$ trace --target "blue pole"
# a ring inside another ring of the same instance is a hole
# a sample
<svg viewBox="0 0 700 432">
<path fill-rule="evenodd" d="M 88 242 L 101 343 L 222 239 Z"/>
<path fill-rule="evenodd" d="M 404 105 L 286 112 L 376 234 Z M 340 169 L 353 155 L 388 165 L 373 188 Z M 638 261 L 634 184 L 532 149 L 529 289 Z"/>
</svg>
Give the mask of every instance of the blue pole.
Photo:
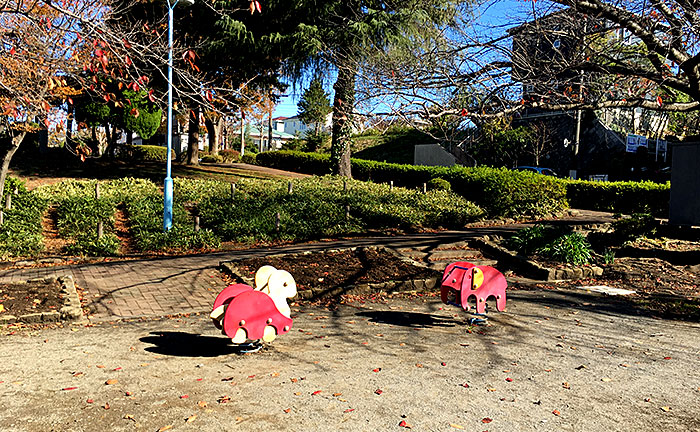
<svg viewBox="0 0 700 432">
<path fill-rule="evenodd" d="M 173 214 L 173 181 L 171 177 L 171 163 L 172 141 L 172 112 L 173 98 L 172 93 L 173 49 L 173 10 L 177 1 L 172 6 L 168 4 L 169 13 L 168 36 L 169 43 L 168 60 L 168 99 L 167 122 L 167 136 L 166 140 L 167 144 L 166 163 L 166 177 L 164 181 L 164 200 L 163 227 L 164 231 L 168 231 L 172 226 Z"/>
</svg>

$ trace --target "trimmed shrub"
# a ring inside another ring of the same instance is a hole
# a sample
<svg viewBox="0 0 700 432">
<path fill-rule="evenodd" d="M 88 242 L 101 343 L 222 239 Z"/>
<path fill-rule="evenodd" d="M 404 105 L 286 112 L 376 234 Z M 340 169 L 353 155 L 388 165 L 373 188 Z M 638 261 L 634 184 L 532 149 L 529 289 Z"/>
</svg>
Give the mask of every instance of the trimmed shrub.
<svg viewBox="0 0 700 432">
<path fill-rule="evenodd" d="M 224 159 L 223 158 L 223 157 L 219 155 L 208 154 L 202 156 L 200 162 L 205 163 L 222 163 Z"/>
<path fill-rule="evenodd" d="M 244 155 L 240 157 L 240 161 L 243 163 L 250 164 L 254 165 L 258 163 L 257 160 L 257 154 L 251 153 L 245 153 Z"/>
<path fill-rule="evenodd" d="M 641 213 L 649 213 L 658 217 L 668 217 L 670 194 L 670 183 L 661 184 L 650 182 L 597 182 L 577 180 L 566 180 L 567 198 L 571 206 L 575 208 L 604 211 L 617 212 L 626 214 Z"/>
<path fill-rule="evenodd" d="M 219 151 L 219 155 L 223 158 L 223 162 L 229 162 L 233 163 L 241 161 L 240 160 L 240 152 L 232 149 L 225 149 Z"/>
<path fill-rule="evenodd" d="M 440 178 L 449 182 L 453 191 L 487 210 L 491 216 L 512 217 L 537 217 L 557 212 L 567 207 L 565 183 L 555 178 L 527 172 L 510 171 L 504 168 L 497 169 L 485 167 L 474 168 L 455 166 L 449 168 L 394 164 L 356 159 L 352 159 L 352 171 L 355 179 L 386 183 L 393 180 L 396 185 L 408 187 L 418 187 L 434 178 Z M 330 172 L 330 156 L 324 154 L 282 151 L 260 153 L 257 158 L 260 165 L 303 173 L 321 175 Z"/>
<path fill-rule="evenodd" d="M 162 146 L 148 145 L 126 145 L 120 148 L 119 157 L 120 159 L 128 161 L 146 161 L 165 162 L 166 160 L 167 148 Z M 171 157 L 174 157 L 174 153 L 171 149 Z"/>
<path fill-rule="evenodd" d="M 450 191 L 451 189 L 451 184 L 447 180 L 440 178 L 432 178 L 427 184 L 427 189 L 430 190 L 443 190 Z"/>
<path fill-rule="evenodd" d="M 483 210 L 460 197 L 445 191 L 432 191 L 424 195 L 416 190 L 396 188 L 391 192 L 387 185 L 383 185 L 343 179 L 338 177 L 322 177 L 294 181 L 293 193 L 289 195 L 286 181 L 240 181 L 233 201 L 225 189 L 207 188 L 211 193 L 200 201 L 199 208 L 203 226 L 211 229 L 224 240 L 246 241 L 279 239 L 290 240 L 304 240 L 364 231 L 368 229 L 389 229 L 393 228 L 412 229 L 423 227 L 460 227 L 483 216 Z M 280 214 L 280 230 L 276 229 L 276 213 Z M 345 217 L 345 205 L 350 207 L 349 219 Z M 349 188 L 344 192 L 344 182 Z"/>
</svg>

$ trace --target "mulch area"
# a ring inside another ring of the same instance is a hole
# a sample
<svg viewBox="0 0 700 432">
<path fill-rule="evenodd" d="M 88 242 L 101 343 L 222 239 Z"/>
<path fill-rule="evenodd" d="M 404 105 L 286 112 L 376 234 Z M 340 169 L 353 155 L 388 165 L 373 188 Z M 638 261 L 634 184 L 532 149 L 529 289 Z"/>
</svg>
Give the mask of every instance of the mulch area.
<svg viewBox="0 0 700 432">
<path fill-rule="evenodd" d="M 296 281 L 298 290 L 304 290 L 314 288 L 323 290 L 366 283 L 378 283 L 394 281 L 402 281 L 440 276 L 439 272 L 422 267 L 416 266 L 401 260 L 386 250 L 371 248 L 357 248 L 359 249 L 277 257 L 256 258 L 238 261 L 234 264 L 247 276 L 253 278 L 256 270 L 264 265 L 271 265 L 278 269 L 289 271 Z"/>
<path fill-rule="evenodd" d="M 63 305 L 63 301 L 60 291 L 61 287 L 59 282 L 54 280 L 50 282 L 41 281 L 28 283 L 14 284 L 0 284 L 0 315 L 10 315 L 19 316 L 32 313 L 47 312 L 59 309 Z"/>
</svg>

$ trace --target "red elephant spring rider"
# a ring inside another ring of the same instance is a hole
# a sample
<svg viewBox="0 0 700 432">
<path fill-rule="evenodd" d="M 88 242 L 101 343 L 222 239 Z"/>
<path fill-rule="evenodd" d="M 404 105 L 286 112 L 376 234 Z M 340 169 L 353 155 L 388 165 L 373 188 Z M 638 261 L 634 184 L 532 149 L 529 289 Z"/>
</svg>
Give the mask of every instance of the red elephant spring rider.
<svg viewBox="0 0 700 432">
<path fill-rule="evenodd" d="M 442 277 L 441 290 L 441 298 L 443 303 L 458 306 L 469 312 L 470 308 L 468 301 L 473 297 L 476 304 L 476 313 L 480 315 L 485 313 L 487 298 L 494 297 L 497 311 L 504 311 L 506 304 L 506 292 L 507 282 L 504 276 L 495 268 L 488 266 L 477 266 L 468 262 L 456 262 L 447 266 Z"/>
<path fill-rule="evenodd" d="M 230 338 L 234 344 L 253 351 L 260 349 L 261 345 L 259 341 L 271 342 L 279 335 L 289 332 L 292 325 L 287 299 L 295 296 L 297 292 L 295 282 L 291 274 L 283 270 L 278 270 L 271 266 L 263 266 L 255 273 L 255 289 L 246 284 L 232 284 L 221 291 L 215 300 L 211 317 L 215 326 Z"/>
</svg>

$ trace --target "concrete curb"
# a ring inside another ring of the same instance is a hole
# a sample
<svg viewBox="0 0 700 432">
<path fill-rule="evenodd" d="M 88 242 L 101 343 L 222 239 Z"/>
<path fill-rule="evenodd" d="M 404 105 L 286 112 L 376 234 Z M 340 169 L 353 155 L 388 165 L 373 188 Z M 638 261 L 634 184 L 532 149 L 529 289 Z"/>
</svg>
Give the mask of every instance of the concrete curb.
<svg viewBox="0 0 700 432">
<path fill-rule="evenodd" d="M 473 243 L 484 252 L 524 273 L 524 276 L 539 280 L 547 281 L 576 280 L 584 278 L 601 276 L 604 270 L 600 267 L 596 266 L 572 266 L 565 268 L 556 269 L 543 266 L 538 263 L 504 247 L 490 240 L 487 235 L 473 240 Z"/>
<path fill-rule="evenodd" d="M 430 278 L 405 280 L 401 281 L 392 281 L 377 283 L 367 283 L 335 288 L 328 290 L 314 288 L 297 292 L 298 298 L 303 300 L 327 297 L 337 297 L 341 295 L 365 295 L 381 293 L 391 294 L 429 291 L 437 287 L 439 276 Z M 398 259 L 410 265 L 428 269 L 429 267 L 404 256 L 390 248 L 382 246 L 373 246 L 369 247 L 358 247 L 331 249 L 323 252 L 333 252 L 354 251 L 358 249 L 374 249 L 386 251 Z M 224 261 L 220 262 L 220 268 L 240 283 L 254 286 L 254 280 L 243 275 L 235 263 L 242 260 Z M 315 251 L 308 251 L 300 253 L 270 255 L 265 258 L 278 258 L 291 257 L 319 253 Z"/>
<path fill-rule="evenodd" d="M 59 282 L 61 286 L 60 291 L 63 296 L 63 305 L 59 311 L 40 312 L 21 315 L 20 316 L 8 315 L 0 316 L 0 325 L 5 325 L 20 322 L 32 324 L 39 323 L 45 323 L 76 320 L 83 317 L 83 312 L 81 306 L 79 297 L 72 276 L 63 276 L 58 278 L 53 277 L 29 279 L 23 282 L 15 282 L 19 284 L 28 284 L 34 282 L 42 282 L 46 283 Z"/>
</svg>

